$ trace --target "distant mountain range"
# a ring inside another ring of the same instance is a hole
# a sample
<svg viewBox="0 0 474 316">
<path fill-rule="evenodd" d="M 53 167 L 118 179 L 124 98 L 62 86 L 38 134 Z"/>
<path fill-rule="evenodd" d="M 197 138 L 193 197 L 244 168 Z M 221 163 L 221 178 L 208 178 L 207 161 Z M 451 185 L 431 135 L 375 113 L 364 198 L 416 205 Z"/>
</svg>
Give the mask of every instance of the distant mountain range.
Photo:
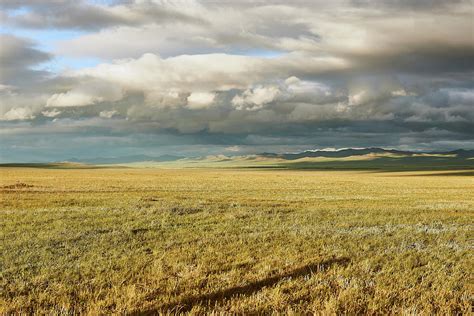
<svg viewBox="0 0 474 316">
<path fill-rule="evenodd" d="M 348 148 L 337 150 L 310 150 L 298 153 L 282 153 L 284 154 L 266 153 L 260 154 L 260 156 L 271 158 L 279 158 L 287 160 L 294 160 L 302 158 L 311 157 L 343 158 L 345 157 L 369 155 L 371 154 L 376 155 L 382 155 L 386 154 L 411 157 L 421 155 L 439 155 L 454 156 L 460 158 L 470 158 L 474 157 L 474 150 L 468 150 L 460 149 L 452 151 L 440 152 L 425 152 L 403 151 L 392 149 L 386 149 L 374 147 L 372 148 Z"/>
<path fill-rule="evenodd" d="M 112 157 L 101 157 L 80 159 L 74 158 L 67 159 L 67 162 L 83 163 L 90 164 L 120 164 L 138 162 L 162 162 L 175 161 L 186 157 L 181 156 L 169 155 L 162 155 L 154 157 L 155 156 L 141 155 L 128 155 L 130 156 Z"/>
<path fill-rule="evenodd" d="M 225 157 L 227 156 L 191 157 L 187 157 L 175 155 L 162 155 L 158 156 L 138 155 L 133 155 L 117 157 L 102 157 L 81 159 L 73 158 L 66 160 L 70 162 L 92 164 L 123 164 L 139 162 L 169 162 L 181 160 L 210 160 L 215 161 L 232 160 L 238 157 L 243 158 L 250 157 L 254 158 L 272 159 L 295 160 L 305 158 L 316 158 L 320 157 L 329 158 L 344 158 L 358 156 L 363 156 L 372 155 L 381 157 L 384 156 L 418 157 L 428 155 L 432 156 L 436 155 L 464 159 L 474 158 L 474 150 L 467 150 L 461 149 L 450 151 L 426 152 L 404 151 L 393 149 L 386 149 L 375 147 L 371 148 L 347 148 L 336 150 L 309 150 L 297 153 L 264 153 L 253 155 Z"/>
</svg>

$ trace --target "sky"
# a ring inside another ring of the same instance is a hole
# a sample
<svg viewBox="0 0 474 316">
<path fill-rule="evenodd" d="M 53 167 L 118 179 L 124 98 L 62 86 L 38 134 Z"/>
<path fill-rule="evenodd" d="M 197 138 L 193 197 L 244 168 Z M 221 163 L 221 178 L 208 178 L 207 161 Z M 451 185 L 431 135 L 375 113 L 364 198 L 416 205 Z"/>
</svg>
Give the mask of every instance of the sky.
<svg viewBox="0 0 474 316">
<path fill-rule="evenodd" d="M 100 157 L 116 157 L 141 154 L 155 156 L 166 154 L 189 156 L 223 155 L 241 155 L 265 152 L 293 152 L 311 149 L 357 147 L 381 147 L 408 150 L 432 150 L 474 149 L 474 1 L 409 0 L 285 1 L 197 1 L 117 0 L 75 1 L 58 0 L 34 1 L 0 0 L 0 162 L 37 162 Z"/>
</svg>

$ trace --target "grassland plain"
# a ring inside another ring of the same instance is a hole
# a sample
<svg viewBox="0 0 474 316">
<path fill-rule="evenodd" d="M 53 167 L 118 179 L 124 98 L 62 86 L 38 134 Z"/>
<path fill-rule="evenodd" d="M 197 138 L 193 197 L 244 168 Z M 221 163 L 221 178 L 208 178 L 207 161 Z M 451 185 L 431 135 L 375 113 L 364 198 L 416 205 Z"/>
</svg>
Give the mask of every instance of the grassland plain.
<svg viewBox="0 0 474 316">
<path fill-rule="evenodd" d="M 149 314 L 189 312 L 193 313 L 222 312 L 244 313 L 399 314 L 471 314 L 473 304 L 473 244 L 474 178 L 471 172 L 403 172 L 187 169 L 183 170 L 141 169 L 56 169 L 0 168 L 0 313 L 106 314 L 113 313 Z"/>
</svg>

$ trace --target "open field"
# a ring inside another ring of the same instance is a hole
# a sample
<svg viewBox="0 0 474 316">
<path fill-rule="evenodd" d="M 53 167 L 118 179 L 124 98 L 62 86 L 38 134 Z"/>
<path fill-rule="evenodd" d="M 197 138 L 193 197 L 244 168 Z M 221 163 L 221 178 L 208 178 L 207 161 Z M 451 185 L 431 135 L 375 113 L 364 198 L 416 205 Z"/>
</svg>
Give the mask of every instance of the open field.
<svg viewBox="0 0 474 316">
<path fill-rule="evenodd" d="M 75 313 L 106 314 L 110 313 L 209 312 L 261 313 L 266 312 L 377 314 L 471 314 L 473 305 L 474 197 L 474 177 L 472 171 L 434 171 L 412 172 L 191 169 L 74 169 L 0 168 L 0 313 Z"/>
</svg>

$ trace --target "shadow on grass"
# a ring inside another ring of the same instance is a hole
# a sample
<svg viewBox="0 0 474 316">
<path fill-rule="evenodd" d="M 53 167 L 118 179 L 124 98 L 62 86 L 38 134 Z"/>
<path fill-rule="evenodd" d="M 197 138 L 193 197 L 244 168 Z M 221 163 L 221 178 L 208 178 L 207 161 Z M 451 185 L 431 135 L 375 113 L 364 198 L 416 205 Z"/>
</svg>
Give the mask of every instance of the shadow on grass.
<svg viewBox="0 0 474 316">
<path fill-rule="evenodd" d="M 378 157 L 370 159 L 358 160 L 349 160 L 341 158 L 337 158 L 327 161 L 298 161 L 288 160 L 283 162 L 279 161 L 269 165 L 268 164 L 256 165 L 252 164 L 246 165 L 232 165 L 232 161 L 227 165 L 213 165 L 212 163 L 205 165 L 195 165 L 193 168 L 211 169 L 217 167 L 221 169 L 287 170 L 310 170 L 333 171 L 352 171 L 385 172 L 420 171 L 449 171 L 462 170 L 468 172 L 468 170 L 474 170 L 474 159 L 469 159 L 461 157 L 416 156 L 418 157 Z M 129 166 L 115 165 L 93 165 L 63 162 L 64 163 L 35 163 L 25 164 L 21 163 L 15 164 L 0 164 L 0 167 L 46 168 L 47 169 L 91 169 L 114 168 L 134 168 Z M 181 167 L 176 165 L 178 169 Z"/>
<path fill-rule="evenodd" d="M 400 158 L 381 157 L 369 160 L 341 160 L 310 162 L 298 162 L 281 164 L 291 169 L 324 169 L 328 170 L 332 169 L 337 170 L 369 170 L 392 171 L 428 171 L 459 170 L 474 169 L 474 160 L 460 158 L 442 157 L 406 157 Z"/>
<path fill-rule="evenodd" d="M 346 257 L 331 259 L 317 263 L 312 263 L 285 273 L 253 282 L 246 285 L 233 287 L 210 293 L 183 298 L 176 302 L 162 305 L 155 308 L 141 311 L 135 311 L 130 315 L 155 315 L 164 312 L 180 313 L 189 311 L 196 305 L 202 305 L 204 304 L 211 307 L 218 303 L 222 303 L 233 297 L 243 295 L 248 296 L 261 290 L 266 287 L 270 287 L 275 285 L 284 280 L 301 277 L 324 271 L 335 265 L 346 266 L 350 263 L 350 259 Z M 159 293 L 157 293 L 153 293 L 148 297 L 151 299 Z"/>
<path fill-rule="evenodd" d="M 363 160 L 344 160 L 336 158 L 330 161 L 311 161 L 281 162 L 277 163 L 273 166 L 266 167 L 276 169 L 299 170 L 350 171 L 396 172 L 409 171 L 437 171 L 474 170 L 474 160 L 454 157 L 402 157 L 398 158 L 390 157 L 376 157 L 378 158 Z"/>
<path fill-rule="evenodd" d="M 408 177 L 433 176 L 470 176 L 474 177 L 474 170 L 464 170 L 466 171 L 461 171 L 443 172 L 443 171 L 427 173 L 419 174 L 397 175 L 399 176 Z"/>
</svg>

